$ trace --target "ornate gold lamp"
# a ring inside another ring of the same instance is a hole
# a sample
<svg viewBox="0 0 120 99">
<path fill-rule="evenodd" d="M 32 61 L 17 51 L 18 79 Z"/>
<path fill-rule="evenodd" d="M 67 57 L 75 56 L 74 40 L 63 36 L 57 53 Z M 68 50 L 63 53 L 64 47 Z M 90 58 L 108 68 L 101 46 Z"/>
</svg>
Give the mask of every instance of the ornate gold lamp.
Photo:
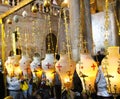
<svg viewBox="0 0 120 99">
<path fill-rule="evenodd" d="M 64 8 L 68 8 L 69 7 L 68 0 L 64 0 L 61 4 L 61 7 Z"/>
<path fill-rule="evenodd" d="M 34 4 L 31 9 L 31 10 L 33 13 L 37 13 L 38 12 L 38 8 L 37 8 L 36 4 Z"/>
<path fill-rule="evenodd" d="M 69 90 L 70 87 L 71 89 L 72 84 L 72 80 L 73 74 L 75 70 L 75 67 L 76 63 L 72 60 L 71 56 L 71 52 L 70 39 L 68 29 L 68 24 L 67 20 L 68 22 L 67 18 L 68 18 L 66 14 L 66 13 L 68 9 L 67 6 L 68 8 L 67 4 L 68 6 L 68 2 L 65 1 L 67 0 L 63 1 L 63 3 L 61 3 L 65 6 L 62 6 L 63 8 L 64 19 L 65 25 L 66 41 L 66 53 L 64 53 L 60 55 L 60 59 L 55 65 L 56 70 L 59 74 L 61 78 L 62 82 L 62 86 L 64 90 L 64 88 L 68 90 Z"/>
<path fill-rule="evenodd" d="M 44 7 L 50 7 L 51 1 L 52 0 L 44 0 L 44 4 L 43 2 Z"/>
<path fill-rule="evenodd" d="M 84 32 L 83 28 L 84 30 L 84 11 L 83 6 L 84 8 L 83 2 L 81 2 L 80 7 L 81 11 L 80 16 L 81 14 L 80 19 L 80 27 L 79 25 L 80 29 L 79 44 L 80 53 L 79 51 L 79 60 L 76 65 L 76 69 L 77 73 L 82 80 L 83 86 L 83 92 L 87 93 L 87 94 L 93 91 L 94 91 L 94 86 L 95 76 L 97 72 L 97 70 L 98 68 L 96 63 L 91 56 L 90 52 L 89 54 L 87 48 L 87 43 L 84 39 L 83 32 Z"/>
<path fill-rule="evenodd" d="M 49 13 L 47 17 L 48 19 L 48 28 L 49 26 L 48 31 L 49 33 L 48 32 L 48 36 L 46 40 L 48 41 L 47 44 L 47 52 L 46 52 L 44 60 L 42 60 L 42 66 L 43 72 L 45 72 L 46 77 L 49 82 L 52 83 L 53 82 L 55 69 L 54 64 L 54 59 L 55 61 L 54 57 L 53 48 L 52 42 L 53 43 L 51 38 L 52 34 L 51 36 L 50 33 L 52 33 L 51 21 L 51 17 Z"/>
<path fill-rule="evenodd" d="M 120 85 L 119 80 L 118 80 L 120 77 L 119 69 L 120 65 L 119 67 L 120 58 L 119 47 L 117 46 L 111 46 L 110 48 L 109 46 L 107 50 L 108 54 L 106 57 L 106 58 L 103 59 L 102 64 L 104 72 L 104 74 L 106 78 L 106 79 L 108 82 L 108 91 L 111 93 L 115 93 L 113 92 L 118 93 L 119 93 Z M 114 87 L 114 86 L 116 86 L 115 90 Z"/>
<path fill-rule="evenodd" d="M 109 8 L 109 4 L 108 0 L 106 0 L 105 3 L 105 31 L 106 29 L 105 36 L 105 41 L 104 41 L 106 56 L 103 60 L 102 63 L 104 74 L 104 75 L 106 78 L 107 83 L 108 87 L 109 94 L 110 93 L 114 93 L 115 91 L 115 94 L 120 92 L 117 90 L 120 88 L 120 84 L 118 83 L 119 81 L 118 82 L 119 76 L 119 59 L 120 61 L 119 47 L 117 46 L 109 46 L 109 31 L 108 33 L 109 27 L 108 28 L 109 24 L 109 14 L 108 12 Z"/>
</svg>

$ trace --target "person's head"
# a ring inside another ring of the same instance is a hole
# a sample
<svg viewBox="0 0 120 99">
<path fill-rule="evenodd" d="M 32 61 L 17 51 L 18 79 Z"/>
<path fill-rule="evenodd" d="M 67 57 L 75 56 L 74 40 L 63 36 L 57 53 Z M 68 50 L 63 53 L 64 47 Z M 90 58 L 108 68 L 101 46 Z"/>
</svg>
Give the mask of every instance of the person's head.
<svg viewBox="0 0 120 99">
<path fill-rule="evenodd" d="M 60 55 L 58 54 L 56 54 L 56 59 L 59 60 L 60 59 Z"/>
<path fill-rule="evenodd" d="M 97 62 L 98 66 L 102 64 L 101 63 L 103 59 L 105 56 L 106 55 L 101 54 L 100 50 L 99 52 L 98 50 L 97 55 L 93 56 L 94 60 Z"/>
<path fill-rule="evenodd" d="M 34 53 L 34 57 L 40 57 L 40 54 L 38 53 Z"/>
</svg>

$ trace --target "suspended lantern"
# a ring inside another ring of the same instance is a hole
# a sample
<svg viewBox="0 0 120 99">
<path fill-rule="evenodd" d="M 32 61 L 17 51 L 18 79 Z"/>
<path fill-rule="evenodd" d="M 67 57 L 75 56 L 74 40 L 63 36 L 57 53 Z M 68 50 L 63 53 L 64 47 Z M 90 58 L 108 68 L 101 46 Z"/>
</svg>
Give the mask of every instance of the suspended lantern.
<svg viewBox="0 0 120 99">
<path fill-rule="evenodd" d="M 54 54 L 50 53 L 49 54 L 47 53 L 44 60 L 42 60 L 42 68 L 46 75 L 47 79 L 51 82 L 53 81 L 55 68 L 54 67 Z"/>
<path fill-rule="evenodd" d="M 63 54 L 65 55 L 60 55 L 60 60 L 55 64 L 55 68 L 59 75 L 60 75 L 62 82 L 62 86 L 66 88 L 70 88 L 72 85 L 72 80 L 73 74 L 75 70 L 75 67 L 76 63 L 71 59 L 69 59 L 68 54 Z"/>
<path fill-rule="evenodd" d="M 97 64 L 92 58 L 89 53 L 81 53 L 80 56 L 80 62 L 76 64 L 76 69 L 77 73 L 79 76 L 79 77 L 83 79 L 82 82 L 84 86 L 82 87 L 84 87 L 84 91 L 90 90 L 89 89 L 90 86 L 94 91 L 93 87 L 94 89 L 94 83 L 96 76 L 97 71 L 98 69 Z"/>
<path fill-rule="evenodd" d="M 31 59 L 26 55 L 22 55 L 22 57 L 19 62 L 21 70 L 22 70 L 23 74 L 24 77 L 28 77 L 31 76 L 31 71 L 30 67 Z"/>
<path fill-rule="evenodd" d="M 37 78 L 36 77 L 40 78 L 42 74 L 41 64 L 40 60 L 40 56 L 36 55 L 38 56 L 34 56 L 33 59 L 33 60 L 30 65 L 30 66 L 33 76 L 33 78 Z"/>
<path fill-rule="evenodd" d="M 61 7 L 64 8 L 68 8 L 69 7 L 68 2 L 68 0 L 64 0 L 61 4 Z"/>
<path fill-rule="evenodd" d="M 50 7 L 51 2 L 49 1 L 51 0 L 44 0 L 44 7 Z"/>
<path fill-rule="evenodd" d="M 7 24 L 12 24 L 12 20 L 11 19 L 7 19 Z"/>
<path fill-rule="evenodd" d="M 14 70 L 14 74 L 19 77 L 21 74 L 22 76 L 22 71 L 19 64 L 20 59 L 20 55 L 17 55 L 13 56 L 13 64 L 12 62 Z"/>
<path fill-rule="evenodd" d="M 8 76 L 12 77 L 15 76 L 19 77 L 22 73 L 22 72 L 19 65 L 20 56 L 18 55 L 14 55 L 16 56 L 9 56 L 5 63 L 5 67 L 7 71 L 8 75 Z"/>
<path fill-rule="evenodd" d="M 9 56 L 7 60 L 5 62 L 5 66 L 8 76 L 13 77 L 14 75 L 14 70 L 12 62 L 13 64 L 13 56 Z"/>
<path fill-rule="evenodd" d="M 106 80 L 108 84 L 108 91 L 111 92 L 119 93 L 120 89 L 120 85 L 119 81 L 120 77 L 120 71 L 119 73 L 120 67 L 120 58 L 119 47 L 115 46 L 111 46 L 113 47 L 108 47 L 108 51 L 107 49 L 108 53 L 108 55 L 103 59 L 102 64 L 104 71 L 104 75 L 106 78 Z"/>
<path fill-rule="evenodd" d="M 38 11 L 38 9 L 36 5 L 34 4 L 31 9 L 31 10 L 33 13 L 37 13 Z"/>
</svg>

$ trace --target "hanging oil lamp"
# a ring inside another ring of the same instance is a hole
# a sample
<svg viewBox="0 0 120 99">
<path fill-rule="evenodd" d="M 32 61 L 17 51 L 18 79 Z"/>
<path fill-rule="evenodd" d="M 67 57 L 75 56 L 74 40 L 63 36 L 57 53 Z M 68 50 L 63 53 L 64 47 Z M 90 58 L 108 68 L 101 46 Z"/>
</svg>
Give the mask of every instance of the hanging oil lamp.
<svg viewBox="0 0 120 99">
<path fill-rule="evenodd" d="M 48 49 L 47 47 L 47 52 L 45 56 L 45 58 L 46 59 L 42 60 L 42 68 L 46 75 L 46 76 L 50 83 L 53 81 L 55 68 L 54 67 L 54 62 L 55 58 L 54 60 L 54 54 L 52 52 L 51 46 L 52 48 L 51 42 L 50 35 L 49 35 L 51 32 L 52 28 L 51 27 L 51 22 L 50 15 L 48 15 L 48 19 L 49 23 L 48 21 L 49 31 L 50 33 L 48 34 L 48 44 L 47 45 Z"/>
<path fill-rule="evenodd" d="M 12 24 L 12 20 L 8 18 L 7 20 L 7 24 Z"/>
<path fill-rule="evenodd" d="M 31 75 L 31 71 L 30 66 L 31 60 L 28 55 L 23 54 L 20 60 L 19 59 L 19 64 L 21 69 L 23 73 L 23 76 L 28 79 Z"/>
<path fill-rule="evenodd" d="M 36 5 L 34 4 L 31 9 L 31 10 L 33 13 L 37 13 L 38 11 L 38 9 Z"/>
<path fill-rule="evenodd" d="M 116 92 L 119 93 L 119 90 L 118 90 L 120 87 L 119 78 L 120 80 L 120 75 L 119 71 L 120 65 L 119 66 L 120 58 L 119 47 L 117 46 L 111 46 L 110 48 L 109 46 L 107 50 L 108 54 L 104 59 L 103 58 L 102 64 L 104 72 L 104 74 L 106 78 L 109 88 L 108 89 L 109 92 L 114 92 L 114 86 L 115 84 L 117 89 Z"/>
<path fill-rule="evenodd" d="M 70 60 L 68 54 L 62 54 L 60 55 L 60 59 L 55 65 L 56 71 L 57 71 L 61 78 L 62 83 L 62 87 L 68 89 L 72 86 L 72 79 L 75 68 L 76 63 L 71 59 Z"/>
<path fill-rule="evenodd" d="M 44 4 L 43 2 L 44 7 L 50 7 L 50 0 L 44 0 Z"/>
<path fill-rule="evenodd" d="M 40 78 L 42 73 L 41 66 L 40 57 L 39 53 L 35 53 L 34 57 L 33 55 L 33 60 L 30 65 L 31 70 L 33 75 L 33 79 L 36 78 Z"/>
<path fill-rule="evenodd" d="M 68 0 L 64 0 L 61 4 L 61 7 L 64 8 L 68 8 L 69 7 L 68 2 Z"/>
<path fill-rule="evenodd" d="M 46 76 L 50 83 L 52 83 L 54 76 L 54 70 L 55 72 L 54 67 L 54 54 L 50 53 L 46 53 L 45 58 L 46 59 L 42 60 L 42 68 L 46 75 Z"/>
<path fill-rule="evenodd" d="M 79 47 L 80 51 L 79 56 L 79 60 L 77 64 L 76 65 L 76 71 L 78 75 L 81 79 L 83 84 L 83 93 L 85 90 L 85 93 L 92 91 L 94 91 L 94 86 L 95 76 L 97 72 L 97 70 L 98 68 L 96 63 L 91 56 L 90 52 L 89 54 L 87 48 L 87 43 L 85 39 L 84 41 L 83 32 L 84 27 L 83 23 L 84 25 L 84 19 L 83 21 L 84 17 L 84 14 L 83 10 L 84 12 L 83 8 L 83 4 L 81 1 L 80 7 L 81 11 L 80 16 L 81 14 L 80 21 L 80 26 L 78 27 L 80 27 L 79 31 L 80 29 L 80 33 L 79 40 L 80 38 L 79 43 L 80 44 Z"/>
<path fill-rule="evenodd" d="M 66 48 L 67 53 L 63 54 L 60 55 L 60 59 L 55 65 L 56 70 L 60 76 L 62 81 L 62 86 L 64 90 L 64 88 L 68 90 L 72 87 L 72 82 L 73 74 L 75 70 L 75 67 L 76 63 L 72 60 L 71 55 L 71 49 L 70 42 L 70 38 L 68 34 L 68 25 L 67 21 L 66 8 L 63 9 L 64 15 L 65 28 L 66 38 L 66 46 L 67 50 Z"/>
</svg>

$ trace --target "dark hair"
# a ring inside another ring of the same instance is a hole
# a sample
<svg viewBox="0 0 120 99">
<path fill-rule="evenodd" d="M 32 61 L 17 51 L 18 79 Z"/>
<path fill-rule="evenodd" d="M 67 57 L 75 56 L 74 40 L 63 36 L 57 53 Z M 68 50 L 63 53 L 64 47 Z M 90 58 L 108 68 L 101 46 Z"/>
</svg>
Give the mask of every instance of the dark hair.
<svg viewBox="0 0 120 99">
<path fill-rule="evenodd" d="M 98 62 L 100 66 L 103 59 L 105 56 L 105 55 L 100 53 L 100 51 L 98 51 L 97 55 L 93 56 L 93 59 L 97 62 Z"/>
<path fill-rule="evenodd" d="M 16 53 L 17 55 L 21 55 L 22 51 L 20 50 L 22 49 L 16 48 Z M 9 56 L 13 56 L 14 55 L 14 51 L 12 49 L 9 53 Z"/>
<path fill-rule="evenodd" d="M 74 89 L 72 90 L 76 92 L 77 91 L 81 93 L 83 89 L 82 82 L 77 73 L 75 69 L 73 76 L 73 83 Z"/>
<path fill-rule="evenodd" d="M 59 60 L 60 59 L 60 55 L 58 54 L 56 54 L 56 59 Z"/>
</svg>

